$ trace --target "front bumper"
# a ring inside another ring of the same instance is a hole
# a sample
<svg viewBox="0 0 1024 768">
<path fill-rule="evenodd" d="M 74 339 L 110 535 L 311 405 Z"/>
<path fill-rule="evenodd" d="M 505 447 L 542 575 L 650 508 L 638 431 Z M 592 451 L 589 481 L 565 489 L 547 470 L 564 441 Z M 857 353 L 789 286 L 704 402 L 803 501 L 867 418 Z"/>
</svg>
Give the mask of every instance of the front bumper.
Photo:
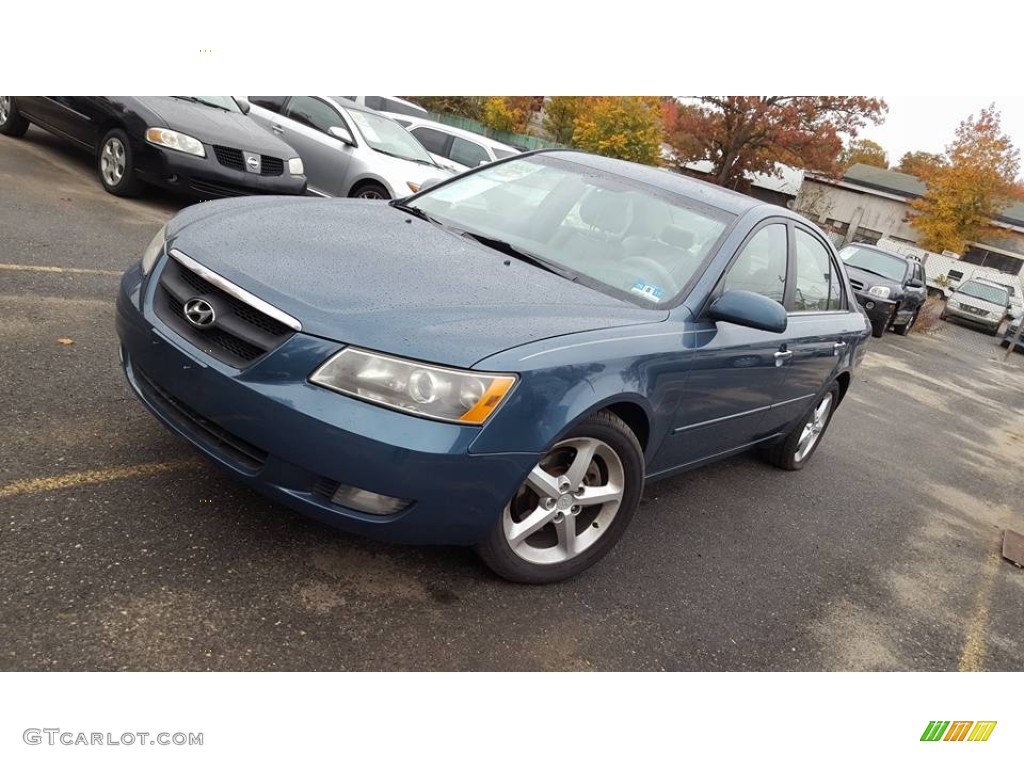
<svg viewBox="0 0 1024 768">
<path fill-rule="evenodd" d="M 361 402 L 307 383 L 309 373 L 342 345 L 299 333 L 248 368 L 237 370 L 203 353 L 162 323 L 142 296 L 154 288 L 137 267 L 125 273 L 118 296 L 116 321 L 126 376 L 136 395 L 161 422 L 194 445 L 203 455 L 264 494 L 303 513 L 343 529 L 370 537 L 412 544 L 472 545 L 480 541 L 496 522 L 508 500 L 541 456 L 530 453 L 473 453 L 470 449 L 481 428 L 429 421 Z M 379 516 L 336 505 L 328 499 L 338 483 L 412 501 L 411 505 L 396 514 Z"/>
<path fill-rule="evenodd" d="M 1003 318 L 996 318 L 980 316 L 957 307 L 951 307 L 948 301 L 942 313 L 948 318 L 954 318 L 960 321 L 976 325 L 990 331 L 995 332 L 1001 326 Z"/>
<path fill-rule="evenodd" d="M 286 158 L 283 173 L 277 176 L 264 176 L 223 166 L 218 161 L 211 147 L 204 145 L 208 155 L 204 158 L 171 150 L 167 150 L 145 143 L 137 151 L 136 167 L 139 178 L 150 184 L 204 200 L 245 195 L 269 194 L 286 195 L 300 195 L 306 192 L 307 181 L 304 175 L 295 176 L 288 173 Z"/>
<path fill-rule="evenodd" d="M 855 291 L 855 295 L 858 302 L 864 309 L 869 319 L 873 324 L 877 322 L 887 322 L 892 316 L 896 306 L 895 302 L 888 301 L 869 294 Z"/>
</svg>

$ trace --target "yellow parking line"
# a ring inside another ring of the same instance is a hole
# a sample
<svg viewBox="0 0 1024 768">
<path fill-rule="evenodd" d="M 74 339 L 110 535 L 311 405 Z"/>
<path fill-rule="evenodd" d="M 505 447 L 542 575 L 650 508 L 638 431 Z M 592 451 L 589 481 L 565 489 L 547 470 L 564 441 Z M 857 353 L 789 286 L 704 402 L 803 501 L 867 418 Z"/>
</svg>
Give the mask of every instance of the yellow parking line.
<svg viewBox="0 0 1024 768">
<path fill-rule="evenodd" d="M 201 465 L 196 459 L 191 459 L 144 464 L 107 469 L 74 473 L 63 475 L 18 481 L 0 487 L 0 499 L 18 495 L 60 490 L 83 485 L 113 481 L 168 472 L 188 467 Z"/>
<path fill-rule="evenodd" d="M 975 610 L 969 622 L 966 640 L 959 665 L 959 672 L 983 671 L 983 666 L 985 651 L 985 637 L 987 633 L 990 602 L 999 570 L 1001 566 L 1001 557 L 997 554 L 993 554 L 987 559 L 983 576 L 983 582 L 976 599 Z"/>
<path fill-rule="evenodd" d="M 0 270 L 54 273 L 85 274 L 119 276 L 124 273 L 121 271 L 79 268 L 10 264 L 0 264 Z"/>
</svg>

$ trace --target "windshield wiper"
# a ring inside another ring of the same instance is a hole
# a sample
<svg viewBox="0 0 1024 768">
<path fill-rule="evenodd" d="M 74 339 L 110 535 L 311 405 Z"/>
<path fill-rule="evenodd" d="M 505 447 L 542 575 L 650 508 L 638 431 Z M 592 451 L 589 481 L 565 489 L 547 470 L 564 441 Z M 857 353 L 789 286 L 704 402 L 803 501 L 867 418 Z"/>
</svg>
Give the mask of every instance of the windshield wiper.
<svg viewBox="0 0 1024 768">
<path fill-rule="evenodd" d="M 198 103 L 230 112 L 231 110 L 222 105 L 211 102 L 192 96 L 175 96 L 174 98 L 185 100 L 194 103 Z"/>
<path fill-rule="evenodd" d="M 418 218 L 443 227 L 448 227 L 416 206 L 404 203 L 399 200 L 394 200 L 390 202 L 391 206 L 404 212 L 410 213 Z"/>
<path fill-rule="evenodd" d="M 373 150 L 385 155 L 412 162 L 429 165 L 436 165 L 434 162 L 410 157 L 392 152 L 370 145 Z"/>
<path fill-rule="evenodd" d="M 882 273 L 854 264 L 849 264 L 853 267 L 860 270 L 877 276 L 882 277 L 888 280 L 892 280 L 895 282 L 900 282 Z"/>
<path fill-rule="evenodd" d="M 502 240 L 463 230 L 459 234 L 514 258 L 560 276 L 573 282 L 577 280 L 578 276 L 575 272 L 522 249 Z"/>
</svg>

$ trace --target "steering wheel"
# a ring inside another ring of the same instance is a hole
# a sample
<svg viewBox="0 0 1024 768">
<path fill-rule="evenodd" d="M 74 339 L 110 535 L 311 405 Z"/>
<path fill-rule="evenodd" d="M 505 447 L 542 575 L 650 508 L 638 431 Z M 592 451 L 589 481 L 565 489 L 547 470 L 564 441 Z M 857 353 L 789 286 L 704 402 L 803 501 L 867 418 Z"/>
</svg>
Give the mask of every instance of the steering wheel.
<svg viewBox="0 0 1024 768">
<path fill-rule="evenodd" d="M 635 256 L 623 260 L 616 266 L 625 273 L 629 273 L 635 277 L 639 274 L 644 276 L 644 282 L 650 283 L 652 275 L 662 285 L 656 286 L 664 289 L 666 297 L 676 294 L 679 290 L 674 279 L 669 271 L 661 264 L 652 258 L 641 256 Z M 630 265 L 635 265 L 638 269 L 632 272 L 629 268 Z"/>
</svg>

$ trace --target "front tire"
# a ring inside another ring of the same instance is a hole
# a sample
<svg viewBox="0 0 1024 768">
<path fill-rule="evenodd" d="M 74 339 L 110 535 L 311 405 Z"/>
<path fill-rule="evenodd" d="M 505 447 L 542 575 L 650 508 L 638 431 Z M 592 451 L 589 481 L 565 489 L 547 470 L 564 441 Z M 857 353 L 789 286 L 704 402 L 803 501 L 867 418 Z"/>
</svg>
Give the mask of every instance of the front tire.
<svg viewBox="0 0 1024 768">
<path fill-rule="evenodd" d="M 23 136 L 27 130 L 30 124 L 17 110 L 14 97 L 8 96 L 0 96 L 0 134 L 15 137 Z"/>
<path fill-rule="evenodd" d="M 511 581 L 532 584 L 555 583 L 580 574 L 605 556 L 621 537 L 635 513 L 643 489 L 644 467 L 643 453 L 635 435 L 623 421 L 609 412 L 603 411 L 590 417 L 552 447 L 538 463 L 507 505 L 487 537 L 477 547 L 478 554 L 496 574 Z"/>
<path fill-rule="evenodd" d="M 899 335 L 904 336 L 908 335 L 917 321 L 920 309 L 917 309 L 907 322 L 902 325 L 897 327 L 895 332 Z"/>
<path fill-rule="evenodd" d="M 795 471 L 802 469 L 808 462 L 820 443 L 838 403 L 840 391 L 838 382 L 833 382 L 810 410 L 780 442 L 768 447 L 764 452 L 765 459 L 773 465 L 786 470 Z"/>
<path fill-rule="evenodd" d="M 353 190 L 350 196 L 354 198 L 380 200 L 389 200 L 392 198 L 384 186 L 373 182 L 369 182 L 360 185 Z"/>
<path fill-rule="evenodd" d="M 133 156 L 128 136 L 123 130 L 116 128 L 109 131 L 102 140 L 97 157 L 100 180 L 106 190 L 114 195 L 122 197 L 134 197 L 138 195 L 142 185 L 135 175 Z"/>
</svg>

